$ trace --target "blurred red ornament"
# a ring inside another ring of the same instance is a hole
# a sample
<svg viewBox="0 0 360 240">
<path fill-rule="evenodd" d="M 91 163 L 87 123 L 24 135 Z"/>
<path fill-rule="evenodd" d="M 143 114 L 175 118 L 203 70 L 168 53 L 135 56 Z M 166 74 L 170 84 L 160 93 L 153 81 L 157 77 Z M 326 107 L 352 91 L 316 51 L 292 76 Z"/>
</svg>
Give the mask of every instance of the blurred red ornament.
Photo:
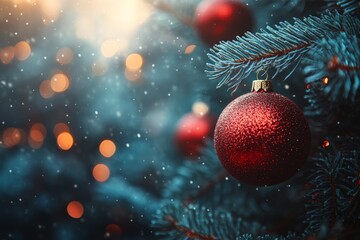
<svg viewBox="0 0 360 240">
<path fill-rule="evenodd" d="M 176 144 L 181 152 L 185 155 L 189 157 L 193 157 L 194 158 L 200 155 L 202 149 L 205 143 L 205 140 L 212 135 L 214 126 L 214 121 L 207 115 L 203 116 L 193 113 L 189 113 L 182 117 L 179 121 L 176 131 L 175 136 L 175 140 Z"/>
<path fill-rule="evenodd" d="M 293 102 L 289 99 L 279 94 L 271 92 L 271 82 L 266 80 L 253 81 L 253 92 L 241 96 L 234 100 L 224 109 L 219 118 L 215 130 L 214 137 L 215 149 L 222 164 L 227 171 L 238 180 L 245 183 L 262 186 L 278 184 L 294 176 L 303 165 L 306 160 L 310 147 L 310 132 L 308 124 L 300 108 Z"/>
<path fill-rule="evenodd" d="M 251 30 L 254 26 L 252 13 L 249 8 L 244 4 L 238 1 L 230 0 L 203 0 L 198 6 L 195 13 L 195 28 L 200 38 L 206 43 L 211 46 L 218 43 L 222 40 L 226 41 L 235 39 L 236 36 L 242 36 L 246 32 Z"/>
</svg>

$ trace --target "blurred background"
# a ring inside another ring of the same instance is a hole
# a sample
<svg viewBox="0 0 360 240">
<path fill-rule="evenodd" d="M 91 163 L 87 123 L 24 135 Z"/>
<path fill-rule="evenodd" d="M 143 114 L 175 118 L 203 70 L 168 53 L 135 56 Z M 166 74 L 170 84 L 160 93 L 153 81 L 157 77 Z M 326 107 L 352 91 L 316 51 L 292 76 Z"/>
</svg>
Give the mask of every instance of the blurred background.
<svg viewBox="0 0 360 240">
<path fill-rule="evenodd" d="M 211 139 L 216 119 L 226 105 L 233 99 L 250 91 L 251 81 L 255 79 L 255 74 L 244 80 L 236 92 L 232 94 L 224 87 L 217 89 L 217 82 L 208 79 L 206 73 L 209 49 L 212 45 L 201 39 L 193 23 L 195 10 L 200 1 L 172 0 L 1 0 L 0 11 L 0 239 L 151 239 L 153 233 L 150 222 L 159 205 L 163 190 L 177 170 L 185 161 L 197 161 L 201 156 L 198 146 L 203 144 L 205 136 Z M 251 14 L 252 22 L 249 30 L 255 32 L 277 22 L 307 15 L 315 11 L 322 1 L 283 1 L 249 1 L 241 1 Z M 272 82 L 276 91 L 290 98 L 302 108 L 304 104 L 305 83 L 301 74 L 294 74 L 286 82 L 281 74 Z M 194 125 L 203 132 L 186 137 L 186 124 Z M 290 186 L 278 188 L 285 192 Z"/>
</svg>

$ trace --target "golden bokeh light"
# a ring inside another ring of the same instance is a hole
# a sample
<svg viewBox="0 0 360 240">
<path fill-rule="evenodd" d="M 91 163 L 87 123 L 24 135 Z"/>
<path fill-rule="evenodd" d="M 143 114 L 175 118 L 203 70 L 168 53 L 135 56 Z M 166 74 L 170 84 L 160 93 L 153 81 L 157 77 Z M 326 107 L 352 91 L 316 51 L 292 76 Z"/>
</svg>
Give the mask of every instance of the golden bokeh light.
<svg viewBox="0 0 360 240">
<path fill-rule="evenodd" d="M 69 150 L 73 145 L 74 141 L 72 135 L 68 132 L 61 132 L 57 137 L 57 143 L 60 149 L 65 150 Z"/>
<path fill-rule="evenodd" d="M 44 98 L 47 99 L 53 96 L 54 94 L 54 92 L 52 88 L 51 87 L 51 81 L 49 80 L 46 80 L 42 81 L 39 87 L 39 91 L 40 95 Z"/>
<path fill-rule="evenodd" d="M 101 52 L 103 56 L 108 58 L 113 57 L 117 53 L 119 49 L 119 45 L 115 40 L 109 39 L 104 41 L 101 46 Z"/>
<path fill-rule="evenodd" d="M 104 164 L 97 164 L 93 169 L 92 173 L 95 180 L 99 182 L 103 182 L 107 181 L 110 175 L 110 171 L 108 167 Z"/>
<path fill-rule="evenodd" d="M 94 0 L 90 1 L 86 0 L 79 0 L 75 6 L 74 10 L 77 17 L 74 22 L 75 26 L 76 36 L 81 39 L 84 39 L 96 44 L 101 43 L 107 39 L 116 39 L 120 36 L 129 40 L 136 31 L 149 17 L 153 13 L 151 5 L 142 0 L 107 0 L 106 3 L 102 0 Z"/>
<path fill-rule="evenodd" d="M 110 140 L 106 139 L 101 142 L 99 146 L 99 150 L 101 154 L 102 155 L 107 158 L 108 158 L 112 157 L 115 153 L 116 149 L 116 146 L 114 142 Z"/>
<path fill-rule="evenodd" d="M 137 71 L 142 67 L 143 63 L 143 59 L 141 55 L 136 53 L 134 53 L 129 55 L 128 55 L 125 62 L 126 69 L 133 72 Z"/>
<path fill-rule="evenodd" d="M 62 8 L 62 0 L 39 0 L 41 10 L 42 14 L 43 22 L 46 23 L 51 23 L 57 20 L 61 12 Z"/>
<path fill-rule="evenodd" d="M 120 226 L 116 224 L 112 223 L 113 224 L 108 224 L 105 229 L 105 236 L 112 238 L 113 237 L 117 237 L 121 235 L 122 234 L 122 230 Z"/>
<path fill-rule="evenodd" d="M 141 70 L 135 71 L 130 71 L 127 69 L 125 69 L 125 73 L 124 73 L 127 80 L 131 81 L 129 82 L 138 83 L 142 83 L 142 74 Z"/>
<path fill-rule="evenodd" d="M 82 204 L 78 201 L 72 201 L 68 203 L 67 208 L 67 213 L 68 213 L 70 217 L 77 219 L 82 217 L 84 213 L 84 208 Z"/>
<path fill-rule="evenodd" d="M 28 137 L 28 142 L 31 147 L 35 149 L 41 148 L 45 139 L 47 131 L 45 126 L 41 123 L 36 123 L 31 126 Z"/>
<path fill-rule="evenodd" d="M 63 123 L 58 123 L 56 124 L 55 125 L 53 131 L 53 132 L 56 138 L 57 136 L 58 138 L 58 135 L 64 132 L 70 133 L 70 129 L 67 124 Z"/>
<path fill-rule="evenodd" d="M 59 74 L 55 74 L 51 79 L 51 83 L 50 84 L 51 88 L 53 91 L 58 93 L 63 92 L 67 90 L 70 84 L 69 81 L 69 79 L 65 74 L 61 73 L 57 73 Z"/>
<path fill-rule="evenodd" d="M 23 61 L 27 59 L 30 56 L 31 52 L 31 48 L 29 44 L 25 41 L 19 41 L 15 46 L 15 56 L 19 61 Z"/>
<path fill-rule="evenodd" d="M 20 144 L 25 136 L 25 134 L 23 130 L 18 128 L 15 128 L 11 127 L 11 128 L 4 129 L 6 130 L 2 133 L 2 138 L 1 140 L 4 147 L 9 148 L 17 145 Z"/>
<path fill-rule="evenodd" d="M 196 45 L 188 45 L 185 49 L 184 53 L 185 51 L 185 54 L 190 54 L 196 49 Z"/>
<path fill-rule="evenodd" d="M 74 55 L 72 49 L 65 47 L 59 49 L 56 54 L 56 61 L 61 65 L 66 65 L 71 63 L 73 59 Z"/>
<path fill-rule="evenodd" d="M 15 48 L 12 46 L 8 46 L 6 47 L 5 47 L 1 49 L 0 50 L 0 59 L 3 64 L 9 64 L 13 61 L 15 54 Z"/>
<path fill-rule="evenodd" d="M 101 76 L 105 75 L 108 70 L 108 65 L 105 61 L 99 60 L 95 62 L 94 62 L 92 66 L 92 73 L 96 76 Z"/>
<path fill-rule="evenodd" d="M 209 110 L 209 109 L 208 105 L 203 102 L 198 101 L 200 102 L 195 102 L 192 107 L 192 109 L 193 113 L 199 116 L 203 116 L 207 114 Z"/>
</svg>

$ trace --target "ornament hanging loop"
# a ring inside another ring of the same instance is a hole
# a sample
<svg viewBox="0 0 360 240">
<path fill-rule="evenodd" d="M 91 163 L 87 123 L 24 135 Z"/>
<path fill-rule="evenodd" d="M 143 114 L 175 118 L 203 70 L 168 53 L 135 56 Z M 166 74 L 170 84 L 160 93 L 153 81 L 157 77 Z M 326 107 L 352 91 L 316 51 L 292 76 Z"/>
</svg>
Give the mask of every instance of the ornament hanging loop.
<svg viewBox="0 0 360 240">
<path fill-rule="evenodd" d="M 270 80 L 268 80 L 268 74 L 266 70 L 261 68 L 261 69 L 258 70 L 256 76 L 256 81 L 255 79 L 252 83 L 252 86 L 251 91 L 254 92 L 272 92 L 272 84 Z M 264 80 L 259 80 L 259 74 L 262 72 L 261 76 L 265 75 L 266 76 Z"/>
<path fill-rule="evenodd" d="M 262 68 L 260 68 L 257 72 L 256 76 L 256 80 L 268 80 L 268 74 L 266 69 Z M 259 79 L 259 73 L 261 77 L 262 76 L 264 75 L 266 76 L 265 79 Z M 261 73 L 263 74 L 260 74 Z"/>
</svg>

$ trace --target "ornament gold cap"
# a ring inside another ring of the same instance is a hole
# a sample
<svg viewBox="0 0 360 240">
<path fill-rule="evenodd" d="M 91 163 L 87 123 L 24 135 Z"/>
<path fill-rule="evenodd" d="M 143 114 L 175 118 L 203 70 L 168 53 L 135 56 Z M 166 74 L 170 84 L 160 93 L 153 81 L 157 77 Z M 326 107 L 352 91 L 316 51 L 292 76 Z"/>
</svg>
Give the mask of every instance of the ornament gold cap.
<svg viewBox="0 0 360 240">
<path fill-rule="evenodd" d="M 252 83 L 251 93 L 252 92 L 268 92 L 272 92 L 272 84 L 270 80 L 254 80 Z"/>
</svg>

